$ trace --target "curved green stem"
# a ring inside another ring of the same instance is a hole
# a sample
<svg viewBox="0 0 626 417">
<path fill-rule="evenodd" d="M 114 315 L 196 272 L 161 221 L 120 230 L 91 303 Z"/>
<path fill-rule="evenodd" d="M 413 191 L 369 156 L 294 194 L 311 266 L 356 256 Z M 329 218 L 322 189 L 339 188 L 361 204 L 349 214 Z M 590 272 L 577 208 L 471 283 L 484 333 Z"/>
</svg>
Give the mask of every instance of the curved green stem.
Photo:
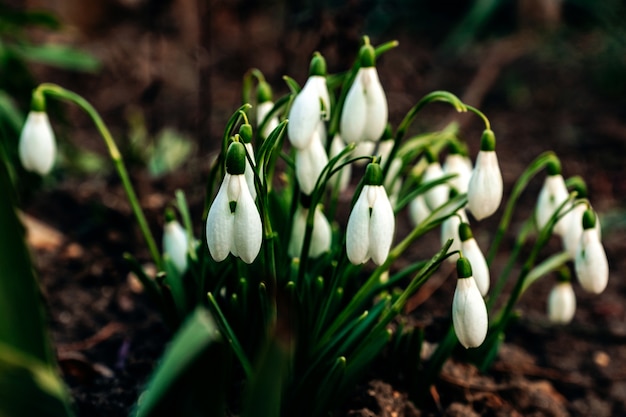
<svg viewBox="0 0 626 417">
<path fill-rule="evenodd" d="M 65 89 L 55 84 L 45 83 L 38 86 L 34 93 L 42 93 L 48 96 L 72 102 L 82 108 L 91 118 L 95 124 L 108 149 L 111 158 L 117 171 L 136 219 L 146 242 L 154 262 L 159 270 L 162 270 L 163 266 L 160 252 L 156 244 L 131 182 L 120 152 L 109 130 L 96 110 L 89 102 L 79 95 L 71 91 Z"/>
</svg>

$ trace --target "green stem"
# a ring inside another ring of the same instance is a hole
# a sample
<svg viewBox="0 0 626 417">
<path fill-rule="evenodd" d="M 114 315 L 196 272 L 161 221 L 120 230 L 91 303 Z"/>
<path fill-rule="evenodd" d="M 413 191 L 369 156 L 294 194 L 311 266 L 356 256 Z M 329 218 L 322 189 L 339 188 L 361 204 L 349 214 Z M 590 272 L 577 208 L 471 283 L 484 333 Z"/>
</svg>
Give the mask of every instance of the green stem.
<svg viewBox="0 0 626 417">
<path fill-rule="evenodd" d="M 56 98 L 69 101 L 74 103 L 83 109 L 92 119 L 105 142 L 111 158 L 118 173 L 132 209 L 153 259 L 159 270 L 163 269 L 161 256 L 138 200 L 127 171 L 120 152 L 111 134 L 98 113 L 92 105 L 82 97 L 75 93 L 65 89 L 55 84 L 45 83 L 38 86 L 34 93 L 39 92 Z"/>
</svg>

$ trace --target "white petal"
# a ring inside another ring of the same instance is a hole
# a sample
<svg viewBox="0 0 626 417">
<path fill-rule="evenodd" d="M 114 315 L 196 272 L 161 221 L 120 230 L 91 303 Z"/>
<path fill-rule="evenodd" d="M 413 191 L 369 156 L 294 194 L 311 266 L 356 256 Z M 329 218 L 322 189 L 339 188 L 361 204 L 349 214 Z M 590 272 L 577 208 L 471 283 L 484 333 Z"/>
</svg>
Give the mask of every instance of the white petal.
<svg viewBox="0 0 626 417">
<path fill-rule="evenodd" d="M 254 182 L 254 165 L 250 165 L 250 164 L 246 157 L 246 162 L 245 169 L 244 173 L 248 189 L 253 200 L 256 199 L 256 190 Z M 245 143 L 244 145 L 248 154 L 249 154 L 254 164 L 255 163 L 254 150 L 251 143 Z"/>
<path fill-rule="evenodd" d="M 426 203 L 430 210 L 434 210 L 447 202 L 449 198 L 449 187 L 445 184 L 438 185 L 428 190 L 424 195 Z M 435 180 L 437 180 L 444 176 L 443 170 L 439 162 L 432 162 L 427 166 L 422 179 L 422 183 L 425 184 Z"/>
<path fill-rule="evenodd" d="M 356 77 L 347 94 L 342 111 L 340 122 L 340 129 L 343 139 L 348 143 L 357 143 L 363 140 L 365 125 L 366 127 L 367 107 L 366 98 L 364 88 L 361 81 L 362 69 L 360 69 Z"/>
<path fill-rule="evenodd" d="M 352 164 L 347 164 L 337 173 L 333 175 L 328 183 L 330 187 L 337 187 L 339 192 L 342 192 L 346 190 L 350 182 L 352 169 Z M 330 152 L 330 159 L 336 156 L 344 150 L 346 146 L 342 139 L 341 139 L 340 135 L 336 134 L 333 139 L 331 143 Z"/>
<path fill-rule="evenodd" d="M 326 217 L 318 206 L 315 211 L 314 216 L 314 221 L 312 237 L 308 255 L 314 258 L 319 256 L 326 252 L 330 251 L 332 235 L 331 227 Z"/>
<path fill-rule="evenodd" d="M 461 249 L 464 257 L 468 259 L 471 265 L 473 277 L 481 294 L 483 297 L 487 295 L 490 285 L 490 272 L 485 258 L 478 244 L 474 238 L 471 238 L 461 243 Z"/>
<path fill-rule="evenodd" d="M 271 101 L 266 101 L 257 105 L 257 122 L 259 126 L 263 121 L 267 115 L 272 109 L 274 107 L 274 103 Z M 271 133 L 279 124 L 278 119 L 275 115 L 266 123 L 262 132 L 261 133 L 261 138 L 267 138 Z"/>
<path fill-rule="evenodd" d="M 461 250 L 461 242 L 458 230 L 461 222 L 467 222 L 467 217 L 464 210 L 460 209 L 455 215 L 451 216 L 444 221 L 441 226 L 441 243 L 442 245 L 446 243 L 448 239 L 454 239 L 448 251 L 448 253 Z M 458 255 L 454 255 L 447 258 L 449 262 L 456 262 Z"/>
<path fill-rule="evenodd" d="M 394 235 L 395 231 L 395 219 L 392 207 L 385 190 L 383 186 L 371 186 L 370 190 L 376 192 L 376 197 L 372 207 L 372 213 L 370 219 L 369 235 L 370 247 L 369 251 L 373 261 L 379 265 L 383 263 L 387 259 Z"/>
<path fill-rule="evenodd" d="M 582 218 L 586 208 L 584 204 L 576 204 L 574 208 L 565 215 L 561 220 L 564 224 L 563 228 L 565 229 L 562 239 L 563 247 L 568 253 L 571 259 L 575 259 L 582 233 L 583 233 Z"/>
<path fill-rule="evenodd" d="M 460 194 L 467 193 L 472 172 L 472 167 L 470 159 L 460 154 L 447 154 L 443 167 L 443 172 L 447 175 L 456 174 L 457 176 L 449 180 L 450 186 L 456 189 Z"/>
<path fill-rule="evenodd" d="M 299 258 L 301 254 L 305 231 L 306 225 L 306 218 L 308 215 L 308 209 L 298 206 L 294 215 L 292 226 L 291 234 L 288 246 L 288 255 L 293 258 Z"/>
<path fill-rule="evenodd" d="M 28 115 L 20 136 L 18 152 L 22 163 L 25 169 L 45 175 L 51 170 L 56 156 L 56 144 L 54 135 L 46 112 L 31 111 Z"/>
<path fill-rule="evenodd" d="M 231 213 L 228 195 L 229 182 L 232 176 L 226 173 L 217 195 L 211 206 L 207 217 L 206 230 L 206 237 L 210 253 L 213 259 L 218 262 L 223 261 L 229 254 L 233 245 L 234 217 Z"/>
<path fill-rule="evenodd" d="M 545 179 L 539 194 L 535 214 L 536 221 L 539 229 L 543 228 L 562 203 L 567 200 L 569 194 L 562 175 L 548 175 Z M 565 217 L 562 217 L 557 223 L 554 228 L 555 233 L 562 235 L 566 232 L 565 221 Z"/>
<path fill-rule="evenodd" d="M 414 198 L 411 202 L 409 206 L 409 215 L 412 222 L 414 226 L 417 226 L 424 222 L 426 218 L 430 215 L 430 211 L 425 201 L 424 196 L 421 194 Z"/>
<path fill-rule="evenodd" d="M 603 247 L 598 237 L 596 229 L 588 229 L 583 231 L 577 251 L 575 261 L 575 268 L 578 279 L 582 287 L 587 291 L 596 294 L 601 293 L 607 287 L 609 273 L 607 257 Z"/>
<path fill-rule="evenodd" d="M 245 178 L 241 175 L 234 175 L 233 179 L 240 182 L 241 190 L 240 196 L 237 202 L 234 218 L 234 243 L 232 251 L 234 255 L 238 256 L 245 262 L 249 264 L 253 262 L 259 253 L 262 241 L 262 225 L 260 215 L 256 206 L 245 184 Z"/>
<path fill-rule="evenodd" d="M 331 108 L 331 104 L 325 76 L 311 76 L 311 81 L 317 91 L 318 99 L 320 103 L 320 119 L 327 121 L 330 119 Z"/>
<path fill-rule="evenodd" d="M 370 156 L 374 155 L 376 146 L 376 142 L 367 141 L 363 141 L 357 143 L 352 155 L 355 158 L 363 156 Z M 353 163 L 358 166 L 365 165 L 371 161 L 367 159 L 361 159 Z"/>
<path fill-rule="evenodd" d="M 576 297 L 570 282 L 559 282 L 551 291 L 548 300 L 548 315 L 550 322 L 558 324 L 566 324 L 570 322 L 574 316 L 576 308 Z"/>
<path fill-rule="evenodd" d="M 480 346 L 484 340 L 486 336 L 488 328 L 488 318 L 486 306 L 473 278 L 461 278 L 457 280 L 457 284 L 453 300 L 452 310 L 454 330 L 460 342 L 465 348 L 476 347 Z"/>
<path fill-rule="evenodd" d="M 329 161 L 325 150 L 319 138 L 317 131 L 315 131 L 309 146 L 303 149 L 296 149 L 295 166 L 297 179 L 301 189 L 306 194 L 311 194 L 315 187 L 316 182 L 322 171 Z"/>
<path fill-rule="evenodd" d="M 295 148 L 300 149 L 304 148 L 308 145 L 317 126 L 321 119 L 321 114 L 320 99 L 318 87 L 313 77 L 309 77 L 305 85 L 300 92 L 295 98 L 288 116 L 289 121 L 288 126 L 288 135 L 290 142 Z"/>
<path fill-rule="evenodd" d="M 502 176 L 499 167 L 497 157 L 495 151 L 480 151 L 477 158 L 468 189 L 468 202 L 467 207 L 478 221 L 493 214 L 498 208 L 502 199 L 503 189 L 503 185 Z"/>
<path fill-rule="evenodd" d="M 378 76 L 377 71 L 375 67 L 369 67 L 359 69 L 364 72 L 362 77 L 365 88 L 366 111 L 365 122 L 362 136 L 362 140 L 379 141 L 386 127 L 388 119 L 388 109 L 386 97 Z"/>
<path fill-rule="evenodd" d="M 367 189 L 369 186 L 365 185 L 363 188 L 353 208 L 348 221 L 346 232 L 346 244 L 347 256 L 351 263 L 356 265 L 365 263 L 369 258 L 369 234 L 370 218 L 369 207 L 367 199 Z"/>
<path fill-rule="evenodd" d="M 163 249 L 164 253 L 167 253 L 176 267 L 179 273 L 183 274 L 187 268 L 187 263 L 188 243 L 186 231 L 182 227 L 178 221 L 174 220 L 166 223 L 164 227 L 163 242 Z"/>
</svg>

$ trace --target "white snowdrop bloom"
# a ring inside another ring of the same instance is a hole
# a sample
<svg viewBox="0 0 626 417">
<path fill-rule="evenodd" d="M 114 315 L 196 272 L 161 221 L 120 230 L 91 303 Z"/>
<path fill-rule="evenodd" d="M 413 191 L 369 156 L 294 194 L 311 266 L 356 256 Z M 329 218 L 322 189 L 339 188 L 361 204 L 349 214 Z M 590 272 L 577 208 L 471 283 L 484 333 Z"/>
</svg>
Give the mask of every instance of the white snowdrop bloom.
<svg viewBox="0 0 626 417">
<path fill-rule="evenodd" d="M 450 186 L 456 189 L 461 194 L 467 193 L 472 172 L 472 164 L 470 159 L 466 156 L 456 153 L 451 153 L 446 156 L 443 167 L 443 172 L 445 175 L 456 174 L 456 176 L 450 179 L 449 182 Z"/>
<path fill-rule="evenodd" d="M 315 210 L 314 214 L 313 225 L 311 240 L 308 252 L 308 256 L 312 258 L 318 257 L 324 253 L 330 251 L 332 235 L 330 224 L 318 205 Z M 299 206 L 294 215 L 292 230 L 288 247 L 288 255 L 293 258 L 299 258 L 301 255 L 305 234 L 307 217 L 309 212 L 309 208 L 304 208 Z"/>
<path fill-rule="evenodd" d="M 310 76 L 302 89 L 294 100 L 289 113 L 288 135 L 291 145 L 297 149 L 302 149 L 308 146 L 312 138 L 313 134 L 318 128 L 319 122 L 330 119 L 330 102 L 329 95 L 326 83 L 326 65 L 323 57 L 317 52 L 311 61 Z"/>
<path fill-rule="evenodd" d="M 447 218 L 441 225 L 441 242 L 443 246 L 449 239 L 454 239 L 449 249 L 449 252 L 457 251 L 461 251 L 461 240 L 459 234 L 459 227 L 461 223 L 467 223 L 468 219 L 464 209 L 461 208 L 453 215 Z M 455 262 L 459 255 L 455 255 L 447 258 L 451 262 Z"/>
<path fill-rule="evenodd" d="M 579 202 L 574 202 L 574 207 L 566 214 L 562 217 L 564 233 L 562 235 L 562 243 L 565 250 L 570 255 L 571 259 L 575 259 L 580 240 L 583 233 L 583 217 L 586 210 L 586 205 Z M 594 229 L 598 235 L 598 241 L 601 237 L 600 223 L 596 214 L 596 225 Z M 565 211 L 568 207 L 564 207 Z"/>
<path fill-rule="evenodd" d="M 376 144 L 375 142 L 367 141 L 357 142 L 352 155 L 354 158 L 366 156 L 372 156 L 375 154 Z M 370 162 L 368 159 L 361 159 L 353 163 L 358 166 L 362 166 Z"/>
<path fill-rule="evenodd" d="M 595 226 L 596 222 L 594 212 L 590 209 L 585 212 L 583 219 L 583 230 L 576 253 L 575 260 L 574 259 L 576 273 L 581 286 L 587 291 L 596 294 L 602 293 L 608 284 L 609 270 L 607 257 Z"/>
<path fill-rule="evenodd" d="M 426 220 L 431 213 L 425 201 L 424 196 L 421 194 L 415 197 L 409 204 L 409 216 L 414 226 L 418 226 Z"/>
<path fill-rule="evenodd" d="M 352 170 L 352 164 L 348 164 L 343 166 L 340 171 L 334 174 L 331 178 L 328 183 L 330 187 L 337 188 L 339 192 L 345 191 L 350 183 Z M 346 145 L 339 134 L 335 134 L 331 142 L 330 153 L 330 158 L 333 158 L 341 153 L 345 149 Z"/>
<path fill-rule="evenodd" d="M 164 228 L 163 239 L 163 252 L 169 256 L 178 271 L 181 275 L 184 274 L 187 269 L 188 263 L 187 257 L 188 249 L 188 240 L 186 232 L 177 220 L 171 219 L 166 221 Z"/>
<path fill-rule="evenodd" d="M 345 140 L 349 143 L 366 140 L 371 141 L 378 141 L 384 132 L 388 118 L 388 111 L 387 100 L 375 67 L 372 62 L 370 66 L 362 66 L 358 71 L 354 81 L 347 94 L 340 120 L 340 129 Z"/>
<path fill-rule="evenodd" d="M 260 124 L 274 107 L 274 103 L 271 101 L 265 101 L 257 105 L 257 122 Z M 279 125 L 278 117 L 272 116 L 267 122 L 264 126 L 261 132 L 261 137 L 265 139 L 270 136 L 271 132 Z"/>
<path fill-rule="evenodd" d="M 382 171 L 378 163 L 370 163 L 366 170 L 363 188 L 353 208 L 348 221 L 346 233 L 346 242 L 347 256 L 351 263 L 358 265 L 366 262 L 371 258 L 376 264 L 380 265 L 387 259 L 395 231 L 395 220 L 393 210 L 385 190 L 381 184 L 382 180 Z"/>
<path fill-rule="evenodd" d="M 246 164 L 244 174 L 249 191 L 252 198 L 254 201 L 256 198 L 256 190 L 254 180 L 254 172 L 255 160 L 254 151 L 253 147 L 251 143 L 244 143 L 246 150 L 252 161 L 252 166 L 246 157 Z"/>
<path fill-rule="evenodd" d="M 328 163 L 328 158 L 326 152 L 320 138 L 317 129 L 313 134 L 310 142 L 304 149 L 296 149 L 295 164 L 296 177 L 301 190 L 306 194 L 310 195 L 313 191 L 320 175 L 324 168 Z"/>
<path fill-rule="evenodd" d="M 567 324 L 573 319 L 576 308 L 576 297 L 570 281 L 563 282 L 559 282 L 550 292 L 547 306 L 549 321 L 556 324 Z"/>
<path fill-rule="evenodd" d="M 468 202 L 467 207 L 478 221 L 493 214 L 498 208 L 502 199 L 503 189 L 503 181 L 495 150 L 495 136 L 492 130 L 486 129 L 481 138 L 481 145 L 468 187 Z"/>
<path fill-rule="evenodd" d="M 216 262 L 224 260 L 230 252 L 247 263 L 252 263 L 260 251 L 262 240 L 262 225 L 260 215 L 249 191 L 244 174 L 246 161 L 244 146 L 238 142 L 233 142 L 229 147 L 226 158 L 226 173 L 216 197 L 209 210 L 206 226 L 207 243 L 211 255 Z"/>
<path fill-rule="evenodd" d="M 54 134 L 46 112 L 44 111 L 30 111 L 20 135 L 18 151 L 21 162 L 25 169 L 43 175 L 49 173 L 53 166 L 56 155 L 56 143 Z"/>
<path fill-rule="evenodd" d="M 490 286 L 490 272 L 485 258 L 473 235 L 469 224 L 464 222 L 459 225 L 459 235 L 461 242 L 461 251 L 463 255 L 470 263 L 472 267 L 473 275 L 475 281 L 480 292 L 483 297 L 487 296 Z"/>
<path fill-rule="evenodd" d="M 538 229 L 542 229 L 547 224 L 549 220 L 564 202 L 568 199 L 569 195 L 565 182 L 561 173 L 560 161 L 554 156 L 554 160 L 550 161 L 547 166 L 548 175 L 546 177 L 538 197 L 535 213 L 535 217 Z M 553 231 L 557 234 L 563 236 L 567 231 L 566 223 L 567 221 L 565 215 L 555 224 Z"/>
<path fill-rule="evenodd" d="M 449 194 L 450 190 L 448 185 L 445 183 L 433 187 L 426 191 L 424 195 L 425 201 L 430 210 L 434 210 L 447 202 L 449 198 Z M 431 161 L 426 168 L 421 181 L 422 185 L 441 178 L 445 175 L 439 161 Z"/>
<path fill-rule="evenodd" d="M 457 261 L 457 268 L 458 278 L 452 305 L 452 310 L 453 326 L 457 337 L 462 345 L 466 348 L 471 348 L 480 346 L 486 338 L 488 327 L 488 317 L 487 308 L 475 281 L 472 276 L 472 269 L 469 262 L 466 258 L 461 257 Z"/>
</svg>

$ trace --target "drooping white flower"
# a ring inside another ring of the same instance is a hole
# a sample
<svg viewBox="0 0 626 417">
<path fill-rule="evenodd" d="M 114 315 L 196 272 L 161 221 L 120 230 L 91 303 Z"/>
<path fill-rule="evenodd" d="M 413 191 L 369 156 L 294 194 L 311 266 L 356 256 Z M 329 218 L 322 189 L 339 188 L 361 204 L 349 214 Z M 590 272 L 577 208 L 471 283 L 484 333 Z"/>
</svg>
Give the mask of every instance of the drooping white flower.
<svg viewBox="0 0 626 417">
<path fill-rule="evenodd" d="M 457 269 L 458 279 L 453 299 L 452 310 L 453 326 L 457 337 L 462 345 L 466 348 L 471 348 L 480 346 L 486 338 L 488 327 L 488 315 L 485 303 L 477 286 L 475 281 L 472 276 L 472 269 L 468 260 L 461 256 L 457 261 Z"/>
<path fill-rule="evenodd" d="M 229 253 L 241 258 L 245 263 L 252 263 L 260 251 L 262 240 L 262 225 L 260 215 L 249 191 L 244 174 L 246 162 L 244 146 L 238 142 L 233 142 L 228 148 L 226 160 L 226 173 L 216 197 L 209 210 L 206 226 L 207 243 L 211 255 L 215 261 L 219 262 L 225 259 Z"/>
<path fill-rule="evenodd" d="M 321 210 L 321 206 L 317 205 L 314 213 L 313 226 L 311 240 L 308 252 L 308 257 L 315 258 L 330 250 L 332 236 L 331 227 L 326 217 Z M 292 229 L 288 247 L 288 255 L 293 258 L 297 258 L 301 256 L 302 249 L 305 236 L 307 217 L 310 209 L 299 206 L 294 215 Z"/>
<path fill-rule="evenodd" d="M 548 174 L 545 179 L 538 197 L 535 213 L 535 218 L 537 223 L 537 227 L 541 229 L 547 224 L 549 220 L 559 208 L 568 198 L 569 194 L 561 172 L 560 162 L 556 158 L 548 163 Z M 554 232 L 562 236 L 567 232 L 566 223 L 566 216 L 562 216 L 553 228 Z"/>
<path fill-rule="evenodd" d="M 419 194 L 410 202 L 409 207 L 409 216 L 414 226 L 418 226 L 419 225 L 426 220 L 431 213 L 425 201 L 423 194 Z"/>
<path fill-rule="evenodd" d="M 470 159 L 466 156 L 459 153 L 449 153 L 446 157 L 443 167 L 443 172 L 445 175 L 456 174 L 456 176 L 450 179 L 449 182 L 450 186 L 456 189 L 460 194 L 467 193 L 472 172 L 472 164 Z"/>
<path fill-rule="evenodd" d="M 179 273 L 182 274 L 187 270 L 188 262 L 187 258 L 188 248 L 188 242 L 187 233 L 175 218 L 167 219 L 164 227 L 163 240 L 163 252 L 169 256 Z"/>
<path fill-rule="evenodd" d="M 550 291 L 547 308 L 549 321 L 556 324 L 567 324 L 573 319 L 576 308 L 576 297 L 570 281 L 566 281 L 560 282 Z"/>
<path fill-rule="evenodd" d="M 352 168 L 352 164 L 348 164 L 343 166 L 340 171 L 334 174 L 331 178 L 328 183 L 331 187 L 335 188 L 336 187 L 339 192 L 345 191 L 350 183 Z M 331 143 L 330 152 L 330 158 L 333 158 L 338 155 L 344 150 L 346 146 L 339 134 L 335 134 Z"/>
<path fill-rule="evenodd" d="M 341 116 L 340 127 L 344 140 L 349 143 L 357 143 L 364 140 L 371 141 L 378 141 L 384 132 L 388 118 L 388 109 L 386 97 L 378 76 L 375 64 L 375 56 L 374 49 L 371 45 L 367 44 L 361 48 L 360 55 L 361 66 L 358 71 L 353 83 L 348 91 Z"/>
<path fill-rule="evenodd" d="M 596 222 L 595 215 L 591 209 L 585 211 L 582 222 L 583 226 L 583 230 L 576 253 L 575 260 L 575 268 L 578 279 L 582 287 L 587 291 L 596 294 L 602 293 L 608 284 L 609 270 L 607 256 L 599 237 L 598 233 L 595 229 Z"/>
<path fill-rule="evenodd" d="M 446 183 L 442 183 L 431 188 L 424 193 L 425 202 L 431 211 L 436 209 L 448 201 L 450 189 Z M 422 185 L 441 178 L 445 175 L 439 162 L 435 160 L 431 160 L 425 170 L 422 179 Z"/>
<path fill-rule="evenodd" d="M 308 146 L 312 138 L 314 131 L 318 130 L 320 121 L 328 120 L 330 116 L 330 102 L 329 95 L 326 83 L 326 65 L 323 57 L 317 52 L 311 61 L 310 76 L 302 89 L 294 100 L 289 113 L 288 135 L 291 145 L 297 149 L 302 149 Z"/>
<path fill-rule="evenodd" d="M 495 151 L 495 136 L 491 130 L 485 130 L 481 140 L 481 149 L 477 157 L 468 188 L 468 202 L 467 207 L 478 221 L 493 214 L 498 208 L 502 199 L 503 189 L 503 181 L 497 158 Z"/>
<path fill-rule="evenodd" d="M 295 150 L 295 165 L 296 177 L 303 193 L 310 195 L 313 191 L 320 175 L 324 168 L 328 163 L 328 158 L 317 129 L 313 134 L 310 143 L 304 148 Z"/>
<path fill-rule="evenodd" d="M 373 156 L 375 152 L 376 147 L 376 143 L 371 141 L 364 141 L 356 143 L 352 156 L 355 158 L 366 156 Z M 361 159 L 354 162 L 354 165 L 358 166 L 362 166 L 369 163 L 369 159 Z"/>
<path fill-rule="evenodd" d="M 21 162 L 25 169 L 43 175 L 49 173 L 53 166 L 56 155 L 56 141 L 46 111 L 30 111 L 28 115 L 20 136 L 18 151 Z"/>
<path fill-rule="evenodd" d="M 272 100 L 272 93 L 271 88 L 268 83 L 264 81 L 260 81 L 257 90 L 257 99 L 258 103 L 256 108 L 257 112 L 256 116 L 257 128 L 263 122 L 274 106 L 274 102 Z M 270 134 L 278 125 L 279 123 L 277 115 L 273 115 L 266 123 L 260 133 L 261 138 L 266 139 Z"/>
<path fill-rule="evenodd" d="M 469 224 L 464 222 L 460 224 L 458 233 L 461 241 L 461 251 L 464 257 L 468 259 L 472 267 L 473 275 L 475 281 L 480 292 L 483 297 L 487 295 L 490 285 L 490 272 L 485 258 L 473 235 Z"/>
<path fill-rule="evenodd" d="M 449 249 L 449 252 L 460 251 L 461 249 L 461 240 L 459 234 L 459 226 L 463 223 L 467 223 L 468 219 L 464 209 L 462 207 L 453 215 L 444 220 L 441 226 L 441 242 L 443 246 L 449 239 L 454 239 Z M 451 262 L 455 262 L 459 255 L 457 255 L 446 258 Z"/>
<path fill-rule="evenodd" d="M 380 265 L 387 259 L 395 231 L 395 220 L 393 210 L 385 190 L 382 184 L 382 174 L 380 166 L 376 163 L 371 163 L 367 166 L 363 188 L 353 208 L 348 221 L 346 233 L 346 242 L 347 256 L 351 263 L 358 265 L 366 262 L 371 258 L 376 264 Z"/>
</svg>

